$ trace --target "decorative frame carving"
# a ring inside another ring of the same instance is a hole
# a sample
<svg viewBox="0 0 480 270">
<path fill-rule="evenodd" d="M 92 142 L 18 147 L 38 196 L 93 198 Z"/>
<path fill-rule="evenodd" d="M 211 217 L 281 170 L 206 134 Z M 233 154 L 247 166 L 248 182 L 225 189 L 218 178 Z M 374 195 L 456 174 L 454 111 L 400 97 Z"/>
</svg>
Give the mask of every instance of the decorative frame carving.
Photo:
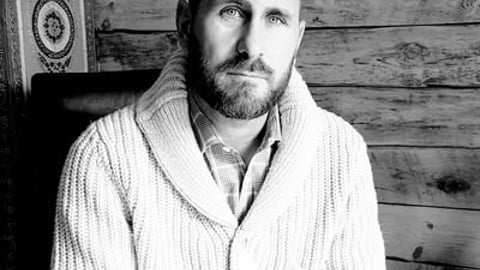
<svg viewBox="0 0 480 270">
<path fill-rule="evenodd" d="M 94 0 L 16 0 L 19 11 L 19 18 L 22 29 L 20 30 L 21 50 L 23 63 L 24 77 L 27 94 L 30 89 L 30 80 L 33 74 L 41 72 L 77 72 L 96 71 L 95 41 L 94 26 Z"/>
<path fill-rule="evenodd" d="M 24 29 L 20 30 L 21 20 L 18 7 L 21 0 L 2 0 L 0 4 L 0 206 L 0 255 L 0 269 L 12 270 L 17 268 L 17 238 L 16 233 L 18 229 L 16 191 L 20 180 L 19 170 L 21 170 L 20 141 L 25 132 L 24 127 L 27 111 L 28 82 L 24 80 L 25 67 L 22 67 L 22 51 L 21 36 Z M 88 72 L 96 71 L 96 65 L 93 0 L 80 0 L 81 8 L 85 30 L 87 60 Z"/>
<path fill-rule="evenodd" d="M 0 237 L 1 245 L 3 249 L 1 253 L 5 255 L 0 262 L 0 269 L 15 269 L 16 249 L 16 241 L 15 232 L 17 224 L 15 218 L 15 187 L 16 175 L 15 171 L 16 161 L 19 155 L 19 147 L 18 140 L 21 133 L 19 129 L 25 110 L 25 95 L 24 97 L 21 62 L 16 0 L 7 0 L 5 1 L 0 1 L 0 17 L 5 19 L 0 21 L 0 206 L 0 215 L 1 219 L 0 226 Z"/>
<path fill-rule="evenodd" d="M 96 55 L 96 46 L 95 27 L 94 4 L 94 0 L 83 0 L 84 8 L 85 27 L 87 47 L 87 51 L 88 71 L 93 72 L 99 71 L 97 70 Z"/>
</svg>

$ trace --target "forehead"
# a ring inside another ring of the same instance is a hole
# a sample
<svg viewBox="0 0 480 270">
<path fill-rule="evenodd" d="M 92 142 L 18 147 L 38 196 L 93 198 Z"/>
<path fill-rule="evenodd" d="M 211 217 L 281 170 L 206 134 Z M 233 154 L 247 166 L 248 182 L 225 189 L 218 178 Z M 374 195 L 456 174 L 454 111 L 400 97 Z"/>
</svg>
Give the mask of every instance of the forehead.
<svg viewBox="0 0 480 270">
<path fill-rule="evenodd" d="M 195 1 L 200 2 L 199 5 L 204 11 L 220 6 L 228 4 L 235 4 L 249 8 L 253 10 L 266 10 L 279 9 L 287 11 L 292 14 L 299 14 L 301 6 L 301 0 L 190 0 L 191 2 Z"/>
</svg>

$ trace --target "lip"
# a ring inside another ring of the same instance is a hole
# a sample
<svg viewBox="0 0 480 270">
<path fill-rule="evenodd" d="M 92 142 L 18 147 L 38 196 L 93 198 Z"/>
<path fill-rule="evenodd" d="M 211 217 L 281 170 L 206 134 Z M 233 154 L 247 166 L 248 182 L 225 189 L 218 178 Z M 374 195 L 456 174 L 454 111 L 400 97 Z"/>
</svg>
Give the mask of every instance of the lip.
<svg viewBox="0 0 480 270">
<path fill-rule="evenodd" d="M 261 75 L 257 73 L 243 72 L 227 72 L 227 75 L 241 76 L 246 77 L 253 78 L 262 79 L 266 80 L 267 78 L 266 77 Z"/>
</svg>

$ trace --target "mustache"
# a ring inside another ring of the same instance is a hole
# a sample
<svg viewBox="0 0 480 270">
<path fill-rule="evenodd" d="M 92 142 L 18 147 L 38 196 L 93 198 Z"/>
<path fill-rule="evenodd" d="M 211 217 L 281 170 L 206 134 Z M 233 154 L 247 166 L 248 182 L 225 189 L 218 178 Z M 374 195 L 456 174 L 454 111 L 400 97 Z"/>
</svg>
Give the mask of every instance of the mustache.
<svg viewBox="0 0 480 270">
<path fill-rule="evenodd" d="M 262 74 L 266 76 L 270 76 L 274 73 L 273 69 L 266 64 L 260 57 L 252 61 L 249 61 L 248 57 L 242 56 L 240 53 L 232 58 L 226 60 L 215 69 L 219 72 L 226 72 L 230 71 L 241 72 L 252 72 Z"/>
</svg>

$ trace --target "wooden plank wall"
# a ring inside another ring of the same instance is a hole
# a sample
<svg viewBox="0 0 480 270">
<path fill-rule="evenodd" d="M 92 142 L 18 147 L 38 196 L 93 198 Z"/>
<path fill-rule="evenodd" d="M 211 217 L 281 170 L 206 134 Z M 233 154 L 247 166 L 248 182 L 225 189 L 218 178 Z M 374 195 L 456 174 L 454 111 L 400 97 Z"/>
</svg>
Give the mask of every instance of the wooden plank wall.
<svg viewBox="0 0 480 270">
<path fill-rule="evenodd" d="M 303 12 L 308 26 L 297 64 L 310 86 L 314 97 L 319 105 L 344 117 L 363 134 L 368 144 L 379 202 L 380 220 L 385 239 L 389 270 L 412 269 L 420 270 L 463 269 L 480 269 L 480 89 L 480 1 L 474 0 L 303 0 Z M 101 71 L 158 68 L 164 64 L 169 55 L 176 47 L 174 19 L 176 0 L 95 0 L 97 56 L 98 66 Z"/>
</svg>

